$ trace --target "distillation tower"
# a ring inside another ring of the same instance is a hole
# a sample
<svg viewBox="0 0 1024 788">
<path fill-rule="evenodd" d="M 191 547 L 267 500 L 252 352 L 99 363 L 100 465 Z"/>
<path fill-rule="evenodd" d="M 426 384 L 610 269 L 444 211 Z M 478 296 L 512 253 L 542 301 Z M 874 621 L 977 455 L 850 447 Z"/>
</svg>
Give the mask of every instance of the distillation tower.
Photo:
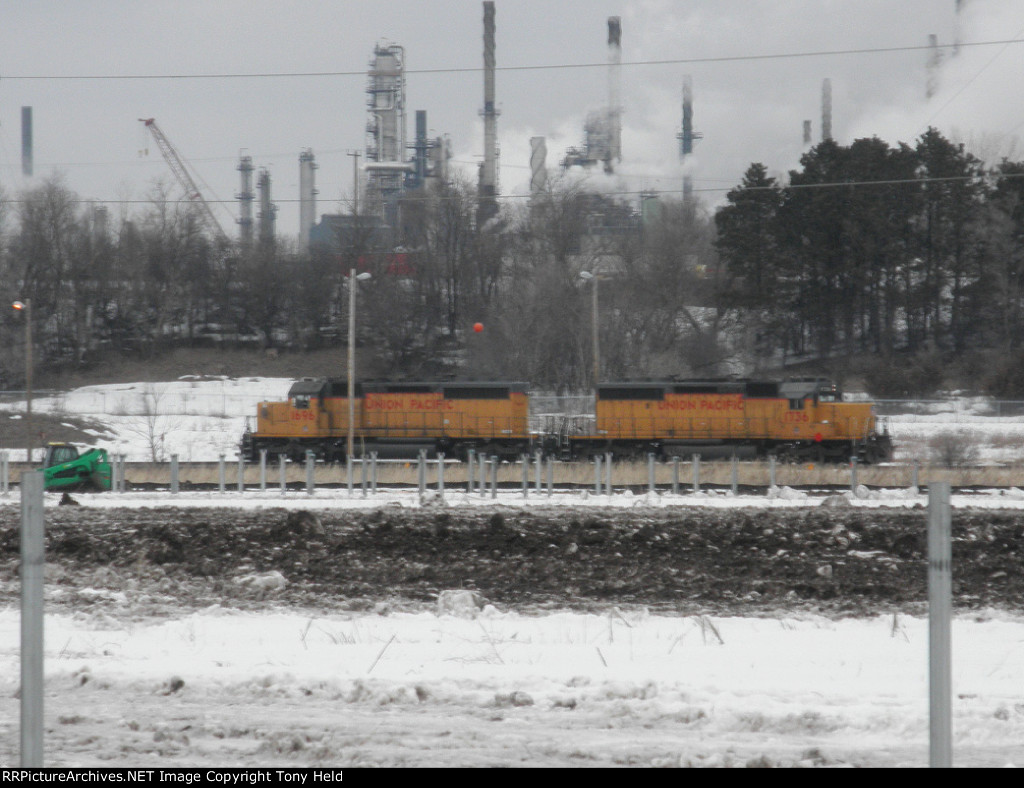
<svg viewBox="0 0 1024 788">
<path fill-rule="evenodd" d="M 391 44 L 375 46 L 368 74 L 367 99 L 369 118 L 367 126 L 366 161 L 364 168 L 366 175 L 366 198 L 371 210 L 383 210 L 386 218 L 393 223 L 397 202 L 403 191 L 406 174 L 412 171 L 413 165 L 405 161 L 406 143 L 406 101 L 405 52 L 402 46 Z"/>
<path fill-rule="evenodd" d="M 622 33 L 620 17 L 608 17 L 609 68 L 608 73 L 608 107 L 588 113 L 584 126 L 585 143 L 581 148 L 569 148 L 562 163 L 564 168 L 575 166 L 587 168 L 602 164 L 606 173 L 614 173 L 615 164 L 622 161 L 621 138 L 622 134 L 621 79 L 622 50 L 621 41 Z"/>
<path fill-rule="evenodd" d="M 240 218 L 238 219 L 240 239 L 240 243 L 243 250 L 248 250 L 252 248 L 254 234 L 253 203 L 255 196 L 253 189 L 253 176 L 254 168 L 252 156 L 244 155 L 240 159 L 237 169 L 240 173 L 240 191 L 236 194 L 239 204 Z"/>
</svg>

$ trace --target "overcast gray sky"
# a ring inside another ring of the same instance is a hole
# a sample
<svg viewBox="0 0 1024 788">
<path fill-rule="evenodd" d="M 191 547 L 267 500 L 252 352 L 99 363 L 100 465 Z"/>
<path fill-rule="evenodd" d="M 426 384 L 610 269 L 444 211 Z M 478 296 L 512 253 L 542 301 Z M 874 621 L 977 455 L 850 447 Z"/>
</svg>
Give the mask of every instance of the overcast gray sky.
<svg viewBox="0 0 1024 788">
<path fill-rule="evenodd" d="M 426 110 L 432 134 L 450 134 L 457 161 L 473 175 L 483 150 L 483 73 L 424 74 L 416 69 L 479 69 L 482 64 L 482 3 L 478 0 L 132 0 L 1 0 L 0 5 L 0 184 L 11 194 L 27 183 L 20 173 L 20 107 L 34 107 L 35 181 L 59 170 L 82 197 L 112 203 L 144 199 L 156 179 L 169 179 L 169 170 L 137 118 L 153 117 L 208 186 L 207 199 L 227 201 L 217 212 L 230 234 L 238 187 L 237 158 L 242 151 L 271 171 L 281 233 L 295 233 L 298 221 L 298 154 L 311 147 L 318 161 L 319 213 L 335 212 L 351 196 L 352 160 L 345 153 L 365 148 L 365 71 L 375 43 L 392 42 L 406 47 L 410 139 L 415 109 Z M 924 50 L 761 59 L 729 59 L 765 55 L 925 46 L 930 33 L 950 45 L 959 34 L 952 0 L 496 0 L 498 67 L 607 63 L 607 17 L 621 15 L 623 32 L 624 161 L 610 187 L 622 191 L 681 190 L 678 144 L 683 76 L 693 75 L 696 129 L 704 134 L 692 163 L 696 189 L 710 205 L 720 200 L 754 160 L 781 174 L 799 164 L 803 120 L 812 120 L 816 142 L 821 132 L 821 81 L 833 79 L 835 137 L 843 143 L 874 134 L 891 143 L 914 140 L 930 124 L 979 146 L 989 159 L 1004 153 L 1024 157 L 1013 141 L 1024 131 L 1024 43 L 966 47 L 944 61 L 938 95 L 927 101 Z M 566 147 L 581 143 L 584 116 L 607 102 L 607 68 L 505 71 L 497 74 L 502 194 L 523 194 L 528 187 L 529 137 L 546 136 L 549 167 L 556 167 Z M 964 43 L 1024 38 L 1024 0 L 967 0 L 958 29 Z M 330 76 L 184 77 L 217 74 L 291 74 L 332 71 Z M 681 59 L 716 59 L 712 62 L 645 64 Z"/>
</svg>

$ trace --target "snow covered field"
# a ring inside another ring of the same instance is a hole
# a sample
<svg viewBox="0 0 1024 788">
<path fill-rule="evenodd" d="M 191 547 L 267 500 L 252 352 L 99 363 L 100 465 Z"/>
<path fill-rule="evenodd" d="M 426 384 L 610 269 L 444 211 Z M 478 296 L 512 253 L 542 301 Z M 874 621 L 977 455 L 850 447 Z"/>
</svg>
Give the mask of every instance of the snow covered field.
<svg viewBox="0 0 1024 788">
<path fill-rule="evenodd" d="M 215 608 L 173 620 L 130 621 L 111 615 L 50 616 L 47 620 L 47 766 L 267 766 L 271 765 L 492 766 L 926 766 L 928 762 L 927 622 L 896 615 L 838 622 L 812 616 L 747 619 L 676 618 L 612 609 L 603 615 L 561 614 L 529 616 L 487 608 L 478 616 L 392 613 L 352 615 L 273 610 L 259 616 Z M 954 763 L 959 766 L 1024 765 L 1024 618 L 994 612 L 954 622 Z M 15 766 L 18 614 L 0 611 L 0 766 Z"/>
</svg>

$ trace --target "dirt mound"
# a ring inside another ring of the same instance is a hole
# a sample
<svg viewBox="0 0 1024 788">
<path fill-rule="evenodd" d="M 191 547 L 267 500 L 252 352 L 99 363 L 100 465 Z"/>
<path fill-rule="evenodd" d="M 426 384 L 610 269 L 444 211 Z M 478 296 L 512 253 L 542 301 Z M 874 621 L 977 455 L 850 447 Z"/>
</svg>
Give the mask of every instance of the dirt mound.
<svg viewBox="0 0 1024 788">
<path fill-rule="evenodd" d="M 317 608 L 364 610 L 384 605 L 412 608 L 433 607 L 444 589 L 473 589 L 495 605 L 507 607 L 593 609 L 612 603 L 683 613 L 758 614 L 793 608 L 835 615 L 869 615 L 888 611 L 922 612 L 927 599 L 924 512 L 814 509 L 760 512 L 732 510 L 588 510 L 585 516 L 562 509 L 379 510 L 296 514 L 283 510 L 163 509 L 91 510 L 86 505 L 47 510 L 47 560 L 55 583 L 70 590 L 87 586 L 130 592 L 140 614 L 159 612 L 161 604 L 199 608 L 215 603 L 254 608 L 274 603 Z M 1024 579 L 1020 572 L 1024 513 L 954 512 L 954 593 L 959 607 L 1024 608 Z M 0 600 L 13 603 L 17 593 L 18 513 L 12 508 L 0 513 L 0 594 Z M 269 590 L 238 579 L 276 571 L 287 581 Z M 82 601 L 70 593 L 55 595 L 56 601 Z"/>
</svg>

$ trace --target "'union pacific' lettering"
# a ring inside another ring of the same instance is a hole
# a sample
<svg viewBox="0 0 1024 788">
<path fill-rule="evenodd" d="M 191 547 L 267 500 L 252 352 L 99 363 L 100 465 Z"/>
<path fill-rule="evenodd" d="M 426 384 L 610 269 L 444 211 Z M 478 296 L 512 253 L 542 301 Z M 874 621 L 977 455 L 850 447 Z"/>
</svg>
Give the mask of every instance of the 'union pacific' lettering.
<svg viewBox="0 0 1024 788">
<path fill-rule="evenodd" d="M 658 403 L 658 409 L 662 410 L 686 412 L 744 413 L 744 403 L 742 395 L 678 395 L 668 394 L 663 402 Z"/>
<path fill-rule="evenodd" d="M 449 410 L 453 409 L 454 403 L 444 400 L 443 395 L 439 394 L 394 395 L 382 394 L 368 394 L 364 400 L 364 410 L 369 411 L 402 411 L 427 412 Z"/>
</svg>

